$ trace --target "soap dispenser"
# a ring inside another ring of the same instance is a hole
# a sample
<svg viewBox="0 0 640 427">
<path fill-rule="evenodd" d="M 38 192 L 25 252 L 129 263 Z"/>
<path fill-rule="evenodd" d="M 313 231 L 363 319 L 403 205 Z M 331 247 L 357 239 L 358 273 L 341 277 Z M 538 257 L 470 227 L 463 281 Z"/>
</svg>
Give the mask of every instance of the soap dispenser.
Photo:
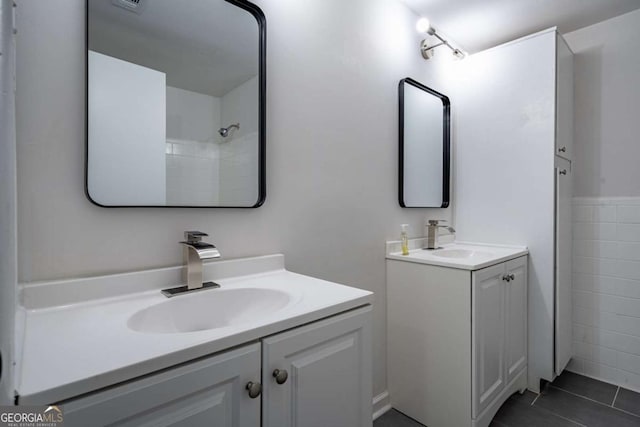
<svg viewBox="0 0 640 427">
<path fill-rule="evenodd" d="M 408 238 L 408 233 L 407 235 L 409 225 L 407 224 L 402 224 L 401 227 L 401 241 L 402 255 L 409 255 Z"/>
</svg>

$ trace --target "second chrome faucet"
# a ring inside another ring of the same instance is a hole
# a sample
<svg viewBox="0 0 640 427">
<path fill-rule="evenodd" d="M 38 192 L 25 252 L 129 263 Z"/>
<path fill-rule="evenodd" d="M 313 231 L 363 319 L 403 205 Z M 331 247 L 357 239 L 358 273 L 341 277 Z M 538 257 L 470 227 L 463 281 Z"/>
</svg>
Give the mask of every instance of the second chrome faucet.
<svg viewBox="0 0 640 427">
<path fill-rule="evenodd" d="M 439 248 L 438 239 L 439 232 L 439 228 L 444 228 L 452 234 L 455 233 L 455 229 L 453 227 L 444 225 L 440 225 L 439 222 L 447 222 L 443 220 L 428 220 L 427 231 L 427 245 L 424 249 L 431 250 Z"/>
</svg>

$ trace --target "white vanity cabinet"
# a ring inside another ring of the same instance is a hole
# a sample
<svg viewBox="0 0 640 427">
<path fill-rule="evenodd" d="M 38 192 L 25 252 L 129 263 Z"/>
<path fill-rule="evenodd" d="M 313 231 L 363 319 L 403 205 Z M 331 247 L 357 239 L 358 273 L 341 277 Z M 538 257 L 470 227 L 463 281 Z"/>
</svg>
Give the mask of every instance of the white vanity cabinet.
<svg viewBox="0 0 640 427">
<path fill-rule="evenodd" d="M 260 425 L 260 398 L 251 398 L 246 389 L 247 382 L 260 383 L 260 343 L 255 343 L 177 367 L 137 380 L 80 398 L 60 403 L 64 411 L 64 426 L 78 427 L 112 425 L 132 427 L 153 426 L 215 426 L 254 427 Z"/>
<path fill-rule="evenodd" d="M 263 427 L 321 427 L 336 426 L 363 427 L 372 425 L 372 376 L 370 309 L 356 310 L 267 338 L 263 340 Z"/>
<path fill-rule="evenodd" d="M 526 280 L 527 272 L 526 257 L 521 257 L 516 259 L 477 271 L 472 272 L 472 343 L 471 347 L 472 357 L 472 410 L 473 418 L 478 418 L 483 412 L 505 389 L 526 368 L 527 352 L 527 291 Z"/>
<path fill-rule="evenodd" d="M 98 426 L 105 425 L 130 426 L 257 427 L 262 426 L 281 427 L 372 426 L 371 306 L 365 306 L 271 336 L 247 345 L 185 364 L 82 397 L 60 403 L 64 410 L 65 426 Z M 286 376 L 274 377 L 272 372 L 276 369 L 286 372 Z"/>
<path fill-rule="evenodd" d="M 388 382 L 391 406 L 430 427 L 455 426 L 487 427 L 504 401 L 514 392 L 525 390 L 527 382 L 527 256 L 524 255 L 476 270 L 447 267 L 394 259 L 387 259 Z"/>
</svg>

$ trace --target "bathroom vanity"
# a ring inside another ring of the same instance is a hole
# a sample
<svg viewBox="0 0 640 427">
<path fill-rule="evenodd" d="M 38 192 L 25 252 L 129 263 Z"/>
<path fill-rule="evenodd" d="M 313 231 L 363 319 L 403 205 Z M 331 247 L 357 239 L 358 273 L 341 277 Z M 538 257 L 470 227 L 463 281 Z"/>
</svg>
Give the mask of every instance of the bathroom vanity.
<svg viewBox="0 0 640 427">
<path fill-rule="evenodd" d="M 268 256 L 204 264 L 204 278 L 217 282 L 221 287 L 167 299 L 159 290 L 180 279 L 180 267 L 68 281 L 24 285 L 21 291 L 22 305 L 19 315 L 24 329 L 18 402 L 22 405 L 58 403 L 64 408 L 65 426 L 114 425 L 127 426 L 156 425 L 231 425 L 245 427 L 270 426 L 372 426 L 371 309 L 373 293 L 285 271 L 283 255 Z"/>
<path fill-rule="evenodd" d="M 406 257 L 397 252 L 397 243 L 389 243 L 387 258 L 388 383 L 391 406 L 428 426 L 462 426 L 487 427 L 502 404 L 512 393 L 525 390 L 527 383 L 527 250 L 523 248 L 452 243 L 435 250 L 412 249 Z"/>
</svg>

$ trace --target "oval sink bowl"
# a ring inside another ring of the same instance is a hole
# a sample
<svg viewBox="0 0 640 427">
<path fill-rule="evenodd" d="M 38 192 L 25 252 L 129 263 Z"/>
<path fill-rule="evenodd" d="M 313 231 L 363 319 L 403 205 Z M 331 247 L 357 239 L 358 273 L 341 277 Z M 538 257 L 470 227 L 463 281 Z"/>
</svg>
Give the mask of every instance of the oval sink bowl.
<svg viewBox="0 0 640 427">
<path fill-rule="evenodd" d="M 191 295 L 178 296 L 164 302 L 143 309 L 133 314 L 127 322 L 128 327 L 134 331 L 148 333 L 179 333 L 203 331 L 235 325 L 254 321 L 260 317 L 270 315 L 286 307 L 292 299 L 288 293 L 279 290 L 256 288 L 241 288 L 239 289 L 215 289 L 202 291 Z"/>
<path fill-rule="evenodd" d="M 471 250 L 467 249 L 444 249 L 440 250 L 437 250 L 431 253 L 435 256 L 446 258 L 461 259 L 465 259 L 470 258 L 476 256 L 488 256 L 492 255 L 488 252 Z"/>
</svg>

